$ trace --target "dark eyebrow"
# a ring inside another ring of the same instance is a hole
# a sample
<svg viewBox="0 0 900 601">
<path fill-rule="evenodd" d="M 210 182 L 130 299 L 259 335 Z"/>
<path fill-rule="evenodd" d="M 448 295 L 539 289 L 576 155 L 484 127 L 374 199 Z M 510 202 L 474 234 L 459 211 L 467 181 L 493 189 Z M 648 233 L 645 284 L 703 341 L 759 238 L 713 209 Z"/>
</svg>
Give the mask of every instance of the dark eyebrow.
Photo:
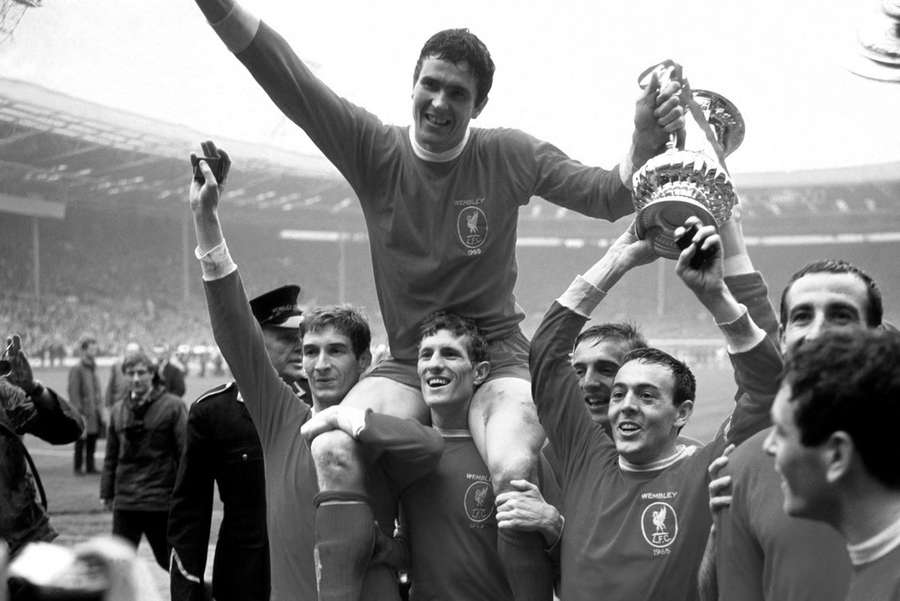
<svg viewBox="0 0 900 601">
<path fill-rule="evenodd" d="M 827 307 L 827 310 L 842 309 L 846 309 L 851 310 L 854 314 L 859 314 L 859 311 L 856 306 L 851 303 L 844 301 L 835 301 L 834 303 L 830 303 Z"/>
<path fill-rule="evenodd" d="M 807 302 L 805 303 L 801 303 L 793 306 L 788 313 L 789 316 L 793 315 L 798 312 L 802 310 L 807 311 L 811 309 L 811 303 Z"/>
</svg>

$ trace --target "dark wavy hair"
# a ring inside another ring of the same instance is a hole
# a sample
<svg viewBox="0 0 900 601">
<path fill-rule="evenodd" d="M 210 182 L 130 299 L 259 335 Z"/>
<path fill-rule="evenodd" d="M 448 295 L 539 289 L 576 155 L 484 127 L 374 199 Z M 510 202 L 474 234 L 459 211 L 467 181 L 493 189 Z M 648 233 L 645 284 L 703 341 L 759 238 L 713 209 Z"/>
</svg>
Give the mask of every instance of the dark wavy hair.
<svg viewBox="0 0 900 601">
<path fill-rule="evenodd" d="M 696 382 L 694 375 L 685 363 L 656 348 L 648 347 L 636 349 L 626 354 L 623 360 L 623 365 L 630 361 L 638 361 L 643 363 L 660 365 L 669 369 L 672 373 L 674 381 L 673 396 L 673 404 L 677 407 L 687 400 L 695 400 Z"/>
<path fill-rule="evenodd" d="M 900 489 L 900 469 L 896 466 L 898 457 L 895 428 L 900 421 L 900 333 L 891 330 L 857 328 L 853 330 L 829 331 L 799 347 L 788 359 L 785 368 L 785 381 L 791 385 L 791 403 L 795 406 L 794 419 L 800 433 L 800 442 L 806 446 L 816 446 L 824 442 L 835 431 L 844 431 L 851 437 L 864 465 L 874 478 L 893 489 Z"/>
<path fill-rule="evenodd" d="M 316 307 L 304 313 L 299 330 L 301 338 L 308 332 L 319 332 L 331 326 L 339 333 L 345 336 L 350 340 L 353 351 L 357 358 L 369 349 L 371 342 L 371 332 L 368 322 L 359 309 L 349 305 L 333 305 Z"/>
<path fill-rule="evenodd" d="M 577 336 L 573 345 L 573 350 L 585 340 L 596 340 L 595 344 L 597 343 L 611 340 L 623 343 L 625 348 L 626 353 L 636 349 L 648 347 L 648 343 L 635 324 L 622 322 L 620 323 L 607 323 L 595 325 L 585 329 Z"/>
<path fill-rule="evenodd" d="M 453 313 L 445 312 L 435 312 L 425 319 L 420 327 L 420 341 L 427 336 L 431 336 L 442 330 L 447 330 L 457 337 L 466 337 L 466 349 L 470 360 L 475 363 L 489 360 L 488 344 L 484 336 L 473 320 Z"/>
<path fill-rule="evenodd" d="M 145 365 L 152 374 L 152 383 L 155 387 L 163 382 L 159 373 L 159 363 L 149 355 L 143 351 L 138 351 L 125 357 L 122 362 L 121 366 L 121 370 L 123 374 L 129 369 L 141 364 Z"/>
<path fill-rule="evenodd" d="M 466 62 L 472 70 L 476 80 L 476 93 L 475 106 L 481 105 L 486 99 L 492 86 L 495 66 L 488 50 L 484 43 L 466 28 L 445 29 L 436 33 L 427 40 L 422 48 L 414 70 L 413 84 L 417 82 L 423 63 L 426 58 L 432 57 L 454 63 Z"/>
<path fill-rule="evenodd" d="M 876 282 L 863 270 L 847 261 L 840 259 L 826 259 L 809 263 L 793 274 L 782 292 L 780 302 L 780 319 L 783 326 L 787 324 L 788 314 L 788 308 L 786 304 L 788 292 L 796 281 L 807 275 L 819 273 L 848 274 L 857 275 L 866 286 L 868 295 L 868 306 L 866 312 L 866 322 L 869 327 L 876 327 L 881 325 L 883 317 L 883 304 L 881 292 Z"/>
</svg>

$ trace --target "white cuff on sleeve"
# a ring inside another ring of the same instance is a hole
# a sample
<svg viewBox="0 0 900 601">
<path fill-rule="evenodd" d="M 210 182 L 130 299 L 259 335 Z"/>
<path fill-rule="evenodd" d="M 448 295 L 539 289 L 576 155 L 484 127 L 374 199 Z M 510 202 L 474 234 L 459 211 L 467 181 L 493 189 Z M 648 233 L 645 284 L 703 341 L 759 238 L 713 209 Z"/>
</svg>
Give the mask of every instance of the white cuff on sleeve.
<svg viewBox="0 0 900 601">
<path fill-rule="evenodd" d="M 597 307 L 606 295 L 606 291 L 601 290 L 586 280 L 581 275 L 577 275 L 576 277 L 567 289 L 556 301 L 561 305 L 584 317 L 589 318 L 594 309 Z"/>
<path fill-rule="evenodd" d="M 755 270 L 748 254 L 741 254 L 730 257 L 726 257 L 723 262 L 724 272 L 724 276 L 732 276 L 745 274 L 754 272 Z"/>
<path fill-rule="evenodd" d="M 736 354 L 749 351 L 761 342 L 766 336 L 765 332 L 754 323 L 750 317 L 747 309 L 744 305 L 740 305 L 742 309 L 741 315 L 731 322 L 720 324 L 716 324 L 722 332 L 725 338 L 729 354 Z"/>
<path fill-rule="evenodd" d="M 221 20 L 210 25 L 232 53 L 237 54 L 244 50 L 249 46 L 259 29 L 260 19 L 235 2 L 229 13 Z"/>
<path fill-rule="evenodd" d="M 623 184 L 627 189 L 632 190 L 633 188 L 633 183 L 634 167 L 631 152 L 628 152 L 618 166 L 619 174 L 621 180 Z"/>
<path fill-rule="evenodd" d="M 223 278 L 235 271 L 237 267 L 230 254 L 224 239 L 221 243 L 205 252 L 201 252 L 199 247 L 196 247 L 194 253 L 196 258 L 200 261 L 202 270 L 202 279 L 205 281 L 211 281 Z"/>
</svg>

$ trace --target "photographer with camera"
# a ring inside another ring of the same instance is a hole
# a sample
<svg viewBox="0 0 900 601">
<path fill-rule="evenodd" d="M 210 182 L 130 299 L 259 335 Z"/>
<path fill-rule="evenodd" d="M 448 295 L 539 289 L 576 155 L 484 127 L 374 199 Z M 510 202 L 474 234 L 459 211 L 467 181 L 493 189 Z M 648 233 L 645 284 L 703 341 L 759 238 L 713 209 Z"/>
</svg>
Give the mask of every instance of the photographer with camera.
<svg viewBox="0 0 900 601">
<path fill-rule="evenodd" d="M 13 556 L 29 541 L 51 541 L 58 535 L 48 523 L 46 495 L 30 455 L 21 438 L 26 432 L 53 444 L 66 444 L 79 439 L 84 429 L 82 420 L 68 402 L 35 380 L 29 363 L 21 347 L 21 338 L 17 333 L 7 339 L 7 347 L 0 356 L 0 538 L 6 541 Z"/>
</svg>

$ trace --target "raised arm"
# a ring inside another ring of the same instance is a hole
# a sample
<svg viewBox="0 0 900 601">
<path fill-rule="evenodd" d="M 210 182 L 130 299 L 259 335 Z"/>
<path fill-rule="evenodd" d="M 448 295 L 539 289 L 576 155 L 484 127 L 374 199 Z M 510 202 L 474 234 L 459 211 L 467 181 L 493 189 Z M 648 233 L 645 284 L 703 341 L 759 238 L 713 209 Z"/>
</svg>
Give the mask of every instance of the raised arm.
<svg viewBox="0 0 900 601">
<path fill-rule="evenodd" d="M 200 169 L 205 179 L 202 183 L 192 179 L 190 191 L 190 203 L 198 245 L 196 253 L 201 263 L 205 290 L 214 338 L 233 374 L 255 426 L 264 445 L 276 431 L 280 431 L 289 412 L 307 411 L 306 405 L 297 402 L 293 391 L 279 376 L 268 357 L 261 328 L 253 316 L 235 264 L 228 251 L 218 213 L 220 186 L 206 162 L 201 160 Z M 227 175 L 231 158 L 209 141 L 203 145 L 205 156 L 221 155 L 223 164 L 223 180 Z"/>
<path fill-rule="evenodd" d="M 706 226 L 698 229 L 692 244 L 681 252 L 675 271 L 712 316 L 725 337 L 727 347 L 735 372 L 735 378 L 740 392 L 735 409 L 722 432 L 730 443 L 738 444 L 749 436 L 768 425 L 768 412 L 775 395 L 782 366 L 781 355 L 773 341 L 752 319 L 746 307 L 738 303 L 725 283 L 722 244 L 721 239 L 713 226 Z M 690 261 L 698 248 L 715 251 L 713 257 L 698 268 L 690 267 Z M 683 227 L 676 230 L 676 236 L 683 232 Z M 685 223 L 690 224 L 692 218 Z"/>
<path fill-rule="evenodd" d="M 589 317 L 615 283 L 632 268 L 651 262 L 656 258 L 648 242 L 637 240 L 632 223 L 618 240 L 611 245 L 602 258 L 582 275 L 576 277 L 567 290 L 552 304 L 532 340 L 530 355 L 530 367 L 532 378 L 532 392 L 538 415 L 553 448 L 559 456 L 563 471 L 567 471 L 574 456 L 585 443 L 600 434 L 587 415 L 583 401 L 583 394 L 568 360 L 575 339 Z"/>
<path fill-rule="evenodd" d="M 0 379 L 3 389 L 0 395 L 0 410 L 5 411 L 14 430 L 19 434 L 29 433 L 53 444 L 63 444 L 72 442 L 82 435 L 84 424 L 80 415 L 67 401 L 51 389 L 45 387 L 35 379 L 18 333 L 7 338 L 7 344 L 0 359 L 8 365 L 8 373 Z"/>
<path fill-rule="evenodd" d="M 232 0 L 195 0 L 211 26 L 227 47 L 241 62 L 284 115 L 299 126 L 325 155 L 352 184 L 358 182 L 368 162 L 357 156 L 371 141 L 370 136 L 382 128 L 381 122 L 369 113 L 339 96 L 315 76 L 285 40 L 266 23 Z"/>
<path fill-rule="evenodd" d="M 610 171 L 597 167 L 589 167 L 567 156 L 557 148 L 547 143 L 534 140 L 530 151 L 536 160 L 530 168 L 537 181 L 533 193 L 553 203 L 592 217 L 614 220 L 634 212 L 631 189 L 633 174 L 650 158 L 664 151 L 669 134 L 684 130 L 684 110 L 680 99 L 681 85 L 677 78 L 661 84 L 655 72 L 649 84 L 642 89 L 635 105 L 634 126 L 631 143 L 623 161 Z"/>
<path fill-rule="evenodd" d="M 203 13 L 209 23 L 217 23 L 223 20 L 232 10 L 236 3 L 234 0 L 196 0 L 196 3 Z"/>
<path fill-rule="evenodd" d="M 742 205 L 736 204 L 732 211 L 732 216 L 721 227 L 719 231 L 722 243 L 725 282 L 737 301 L 746 307 L 753 321 L 777 344 L 778 340 L 778 316 L 769 298 L 767 286 L 760 272 L 755 269 L 747 248 L 742 228 Z"/>
</svg>

